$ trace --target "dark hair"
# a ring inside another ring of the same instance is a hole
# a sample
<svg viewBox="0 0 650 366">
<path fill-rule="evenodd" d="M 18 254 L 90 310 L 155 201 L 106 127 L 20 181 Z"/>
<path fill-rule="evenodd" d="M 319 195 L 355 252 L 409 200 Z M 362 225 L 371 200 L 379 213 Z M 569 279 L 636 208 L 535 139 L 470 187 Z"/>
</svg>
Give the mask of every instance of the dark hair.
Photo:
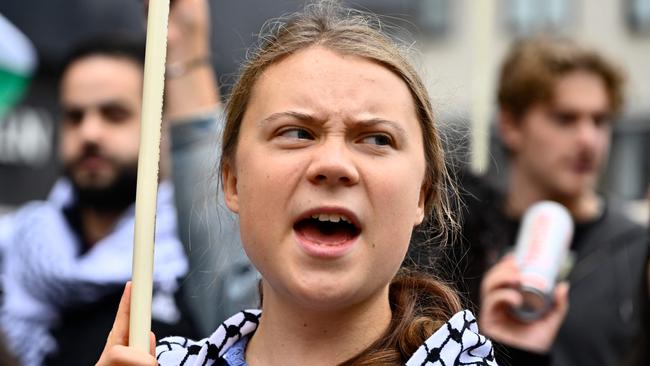
<svg viewBox="0 0 650 366">
<path fill-rule="evenodd" d="M 352 55 L 369 59 L 396 74 L 410 90 L 422 132 L 426 170 L 423 184 L 426 212 L 442 236 L 456 225 L 448 193 L 455 190 L 447 171 L 440 137 L 436 129 L 429 97 L 422 81 L 402 50 L 379 29 L 381 24 L 374 16 L 341 7 L 334 1 L 319 1 L 307 6 L 304 11 L 286 19 L 271 23 L 269 33 L 263 35 L 258 49 L 250 54 L 243 66 L 226 106 L 226 118 L 223 136 L 220 171 L 234 166 L 241 123 L 250 99 L 252 89 L 262 73 L 270 66 L 301 50 L 317 45 L 345 55 Z M 460 300 L 452 289 L 441 282 L 421 274 L 402 269 L 390 283 L 389 300 L 392 310 L 392 320 L 384 335 L 359 354 L 341 365 L 402 365 L 423 342 L 454 313 L 460 310 Z"/>
<path fill-rule="evenodd" d="M 382 336 L 359 354 L 338 366 L 391 366 L 404 365 L 420 346 L 455 313 L 461 310 L 461 302 L 456 292 L 444 283 L 415 270 L 402 268 L 391 282 L 389 289 L 389 301 L 392 312 L 391 322 Z"/>
<path fill-rule="evenodd" d="M 105 56 L 119 58 L 123 58 L 134 62 L 143 68 L 145 56 L 145 40 L 139 37 L 134 37 L 119 33 L 121 34 L 115 34 L 96 36 L 88 38 L 74 46 L 65 58 L 60 68 L 58 75 L 60 79 L 67 69 L 74 63 L 82 59 L 94 56 Z"/>
<path fill-rule="evenodd" d="M 556 81 L 572 72 L 579 71 L 585 71 L 600 77 L 604 83 L 609 100 L 609 106 L 614 114 L 620 112 L 623 104 L 623 88 L 624 78 L 622 73 L 616 65 L 594 50 L 586 48 L 569 40 L 541 37 L 522 40 L 513 45 L 502 64 L 497 95 L 499 107 L 511 113 L 514 117 L 519 118 L 535 103 L 552 101 Z"/>
</svg>

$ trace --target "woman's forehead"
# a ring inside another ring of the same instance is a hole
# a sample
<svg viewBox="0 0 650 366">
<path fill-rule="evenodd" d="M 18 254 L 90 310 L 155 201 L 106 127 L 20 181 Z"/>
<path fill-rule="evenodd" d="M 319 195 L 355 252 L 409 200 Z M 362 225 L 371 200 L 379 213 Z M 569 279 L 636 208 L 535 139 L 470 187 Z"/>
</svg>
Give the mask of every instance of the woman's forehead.
<svg viewBox="0 0 650 366">
<path fill-rule="evenodd" d="M 408 85 L 392 71 L 379 63 L 359 56 L 347 55 L 322 47 L 315 46 L 295 53 L 268 67 L 260 76 L 253 86 L 248 108 L 289 108 L 304 107 L 312 109 L 316 112 L 321 111 L 353 113 L 372 113 L 387 114 L 394 119 L 417 119 L 415 104 Z M 270 111 L 266 113 L 274 113 L 278 110 Z"/>
</svg>

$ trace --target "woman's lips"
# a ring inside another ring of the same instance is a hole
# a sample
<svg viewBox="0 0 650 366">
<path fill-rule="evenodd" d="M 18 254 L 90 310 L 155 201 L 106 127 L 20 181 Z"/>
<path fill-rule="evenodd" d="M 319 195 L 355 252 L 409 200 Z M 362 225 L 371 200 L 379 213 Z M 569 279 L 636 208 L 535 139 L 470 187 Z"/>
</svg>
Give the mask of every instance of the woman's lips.
<svg viewBox="0 0 650 366">
<path fill-rule="evenodd" d="M 355 244 L 359 235 L 358 231 L 347 228 L 342 224 L 337 225 L 329 223 L 320 225 L 312 221 L 310 222 L 302 222 L 295 225 L 294 230 L 299 245 L 308 255 L 319 258 L 328 259 L 334 259 L 342 257 L 351 251 Z M 322 226 L 331 226 L 330 229 L 323 230 Z"/>
<path fill-rule="evenodd" d="M 296 238 L 299 245 L 306 254 L 313 257 L 325 259 L 336 259 L 344 256 L 352 250 L 356 242 L 362 231 L 359 219 L 353 211 L 341 206 L 321 206 L 303 212 L 297 219 L 293 227 Z"/>
<path fill-rule="evenodd" d="M 296 232 L 297 241 L 301 248 L 310 256 L 325 259 L 335 259 L 343 257 L 352 250 L 356 241 L 356 237 L 335 244 L 329 243 L 328 244 L 324 243 L 315 242 L 307 238 L 299 232 Z"/>
</svg>

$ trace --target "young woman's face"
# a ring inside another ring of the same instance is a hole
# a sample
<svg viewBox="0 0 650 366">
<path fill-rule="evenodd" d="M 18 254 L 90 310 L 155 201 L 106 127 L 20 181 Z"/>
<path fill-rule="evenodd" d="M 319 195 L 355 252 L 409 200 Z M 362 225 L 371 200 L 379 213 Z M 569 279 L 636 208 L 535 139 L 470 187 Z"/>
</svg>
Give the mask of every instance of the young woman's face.
<svg viewBox="0 0 650 366">
<path fill-rule="evenodd" d="M 264 297 L 276 296 L 304 307 L 331 310 L 361 303 L 384 292 L 405 256 L 413 226 L 422 222 L 424 207 L 423 181 L 425 172 L 422 134 L 409 89 L 400 78 L 379 64 L 354 56 L 345 56 L 321 47 L 312 47 L 292 55 L 267 69 L 254 86 L 248 107 L 243 118 L 234 165 L 224 170 L 226 200 L 229 207 L 240 216 L 241 234 L 245 250 L 266 281 Z"/>
</svg>

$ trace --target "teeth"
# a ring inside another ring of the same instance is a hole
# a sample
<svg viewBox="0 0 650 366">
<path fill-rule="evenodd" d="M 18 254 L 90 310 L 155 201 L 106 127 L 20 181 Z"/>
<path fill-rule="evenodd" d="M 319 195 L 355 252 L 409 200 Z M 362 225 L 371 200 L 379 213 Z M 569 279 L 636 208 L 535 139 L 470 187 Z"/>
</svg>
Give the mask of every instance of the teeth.
<svg viewBox="0 0 650 366">
<path fill-rule="evenodd" d="M 325 222 L 326 221 L 335 222 L 343 221 L 350 224 L 350 220 L 344 216 L 335 214 L 313 214 L 311 217 L 314 219 Z"/>
</svg>

